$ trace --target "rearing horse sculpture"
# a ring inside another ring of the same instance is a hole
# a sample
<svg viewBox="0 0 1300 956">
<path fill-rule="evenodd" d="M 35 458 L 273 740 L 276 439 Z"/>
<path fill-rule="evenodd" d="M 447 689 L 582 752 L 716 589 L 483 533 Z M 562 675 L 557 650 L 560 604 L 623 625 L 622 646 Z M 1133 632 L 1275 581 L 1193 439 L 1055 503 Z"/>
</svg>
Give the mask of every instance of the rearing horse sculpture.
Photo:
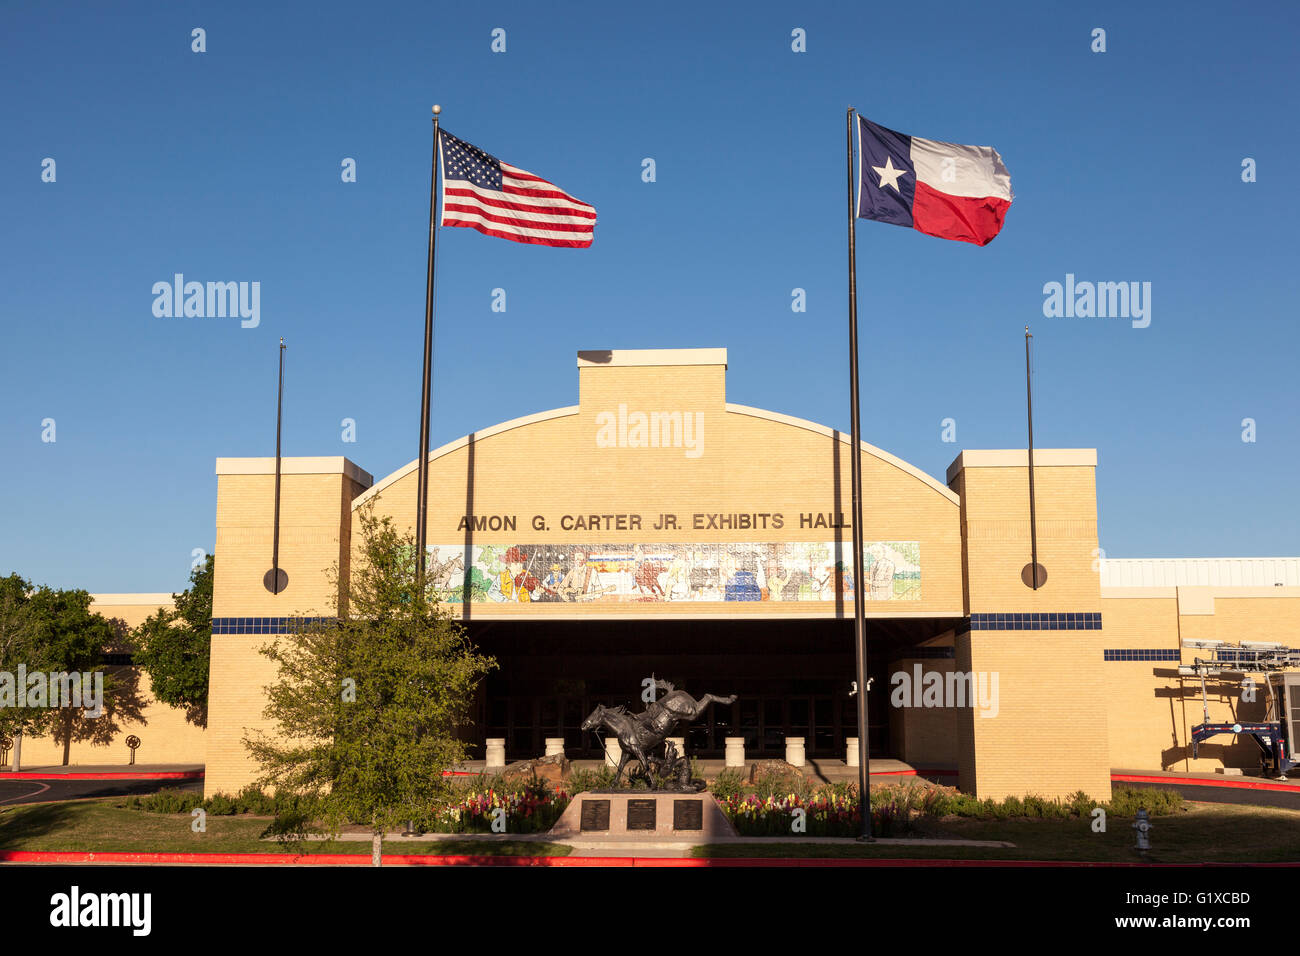
<svg viewBox="0 0 1300 956">
<path fill-rule="evenodd" d="M 737 699 L 735 694 L 725 697 L 708 694 L 697 700 L 684 690 L 678 690 L 668 681 L 655 681 L 656 688 L 667 691 L 666 696 L 652 702 L 642 714 L 630 716 L 622 706 L 613 707 L 597 706 L 580 727 L 586 732 L 604 726 L 619 739 L 622 751 L 613 785 L 617 788 L 625 767 L 632 756 L 636 757 L 649 777 L 651 789 L 658 789 L 659 783 L 650 756 L 679 725 L 694 721 L 713 703 L 731 704 Z"/>
</svg>

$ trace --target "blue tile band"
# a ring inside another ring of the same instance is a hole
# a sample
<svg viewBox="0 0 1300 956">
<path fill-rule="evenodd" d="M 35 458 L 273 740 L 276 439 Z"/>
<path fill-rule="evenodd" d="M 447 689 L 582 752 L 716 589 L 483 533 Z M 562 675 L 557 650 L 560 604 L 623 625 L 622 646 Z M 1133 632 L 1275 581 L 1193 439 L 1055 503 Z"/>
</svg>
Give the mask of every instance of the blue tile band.
<svg viewBox="0 0 1300 956">
<path fill-rule="evenodd" d="M 212 618 L 212 635 L 228 634 L 233 635 L 271 635 L 287 633 L 299 628 L 315 624 L 337 620 L 331 617 L 230 617 L 228 618 Z"/>
<path fill-rule="evenodd" d="M 1006 613 L 979 613 L 970 615 L 970 630 L 1100 630 L 1102 626 L 1101 612 L 1010 612 Z"/>
<path fill-rule="evenodd" d="M 1103 652 L 1105 661 L 1148 662 L 1180 662 L 1180 651 L 1176 649 L 1105 649 Z"/>
</svg>

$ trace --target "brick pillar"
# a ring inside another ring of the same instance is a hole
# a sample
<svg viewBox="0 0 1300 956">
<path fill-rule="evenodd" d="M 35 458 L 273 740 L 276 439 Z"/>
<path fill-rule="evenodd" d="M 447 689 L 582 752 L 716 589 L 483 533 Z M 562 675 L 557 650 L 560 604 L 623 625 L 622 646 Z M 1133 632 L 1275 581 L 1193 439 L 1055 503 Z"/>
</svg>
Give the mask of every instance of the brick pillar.
<svg viewBox="0 0 1300 956">
<path fill-rule="evenodd" d="M 340 581 L 333 579 L 334 568 L 346 579 L 350 561 L 351 501 L 372 483 L 372 477 L 345 458 L 282 458 L 279 564 L 289 578 L 280 594 L 271 594 L 262 581 L 271 567 L 274 500 L 274 458 L 217 459 L 218 486 L 213 607 L 214 629 L 211 651 L 205 794 L 234 793 L 253 782 L 258 772 L 241 741 L 247 729 L 272 729 L 263 716 L 266 686 L 274 681 L 277 668 L 259 651 L 281 630 L 280 619 L 301 616 L 333 616 L 337 613 Z"/>
<path fill-rule="evenodd" d="M 948 469 L 949 486 L 961 496 L 962 548 L 969 628 L 960 628 L 955 641 L 956 671 L 972 675 L 989 692 L 996 686 L 995 707 L 966 706 L 957 710 L 959 787 L 982 798 L 1032 794 L 1056 798 L 1081 790 L 1098 799 L 1108 799 L 1111 791 L 1098 555 L 1094 449 L 1044 449 L 1035 451 L 1038 559 L 1047 572 L 1047 582 L 1035 591 L 1022 580 L 1022 570 L 1030 561 L 1027 451 L 964 451 Z"/>
</svg>

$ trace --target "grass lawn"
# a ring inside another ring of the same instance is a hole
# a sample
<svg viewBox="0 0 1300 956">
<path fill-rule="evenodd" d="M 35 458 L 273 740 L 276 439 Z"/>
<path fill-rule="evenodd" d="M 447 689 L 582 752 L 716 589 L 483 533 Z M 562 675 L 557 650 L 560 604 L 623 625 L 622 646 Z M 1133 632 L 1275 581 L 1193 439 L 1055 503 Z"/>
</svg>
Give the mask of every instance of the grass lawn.
<svg viewBox="0 0 1300 956">
<path fill-rule="evenodd" d="M 1132 849 L 1136 841 L 1131 819 L 1111 817 L 1106 833 L 1092 833 L 1090 820 L 1052 820 L 1030 819 L 987 821 L 950 817 L 931 825 L 926 835 L 1014 842 L 1015 848 L 988 848 L 949 846 L 920 846 L 768 843 L 759 838 L 750 843 L 694 847 L 693 857 L 876 857 L 880 858 L 1092 861 L 1173 863 L 1300 862 L 1300 811 L 1273 808 L 1188 801 L 1180 813 L 1152 818 L 1151 842 L 1154 848 L 1143 856 Z"/>
<path fill-rule="evenodd" d="M 56 851 L 320 854 L 327 853 L 370 855 L 370 841 L 311 841 L 286 845 L 258 839 L 270 819 L 250 816 L 207 816 L 205 833 L 191 832 L 191 814 L 157 814 L 119 807 L 120 797 L 47 803 L 0 808 L 0 851 L 25 850 Z M 552 843 L 448 840 L 385 845 L 385 853 L 407 855 L 427 854 L 454 855 L 568 856 L 572 848 Z"/>
</svg>

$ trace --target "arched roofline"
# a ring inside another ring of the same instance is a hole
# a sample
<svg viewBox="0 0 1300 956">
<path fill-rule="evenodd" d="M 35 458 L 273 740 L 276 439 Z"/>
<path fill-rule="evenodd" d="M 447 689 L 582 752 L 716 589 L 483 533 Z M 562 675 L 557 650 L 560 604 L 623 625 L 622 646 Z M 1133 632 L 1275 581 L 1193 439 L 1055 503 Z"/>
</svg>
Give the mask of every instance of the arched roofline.
<svg viewBox="0 0 1300 956">
<path fill-rule="evenodd" d="M 725 403 L 726 411 L 800 428 L 840 441 L 846 445 L 851 445 L 851 436 L 832 428 L 807 420 L 753 407 L 732 403 Z M 960 497 L 948 487 L 915 466 L 863 440 L 860 444 L 860 450 L 924 483 L 955 505 L 960 505 Z"/>
<path fill-rule="evenodd" d="M 579 406 L 568 406 L 510 420 L 449 442 L 429 452 L 430 462 L 467 446 L 472 438 L 476 441 L 500 435 L 512 430 L 547 421 L 579 414 Z M 807 420 L 745 405 L 725 403 L 725 411 L 799 428 L 839 441 L 846 445 L 851 444 L 851 437 L 838 430 Z M 859 442 L 862 451 L 920 481 L 955 505 L 961 504 L 957 494 L 928 474 L 907 462 L 866 442 Z M 419 459 L 415 459 L 372 486 L 352 501 L 352 510 L 358 508 L 390 486 L 416 470 Z"/>
<path fill-rule="evenodd" d="M 568 406 L 510 420 L 461 437 L 430 451 L 427 457 L 430 463 L 441 457 L 467 446 L 472 438 L 476 441 L 499 435 L 512 430 L 550 420 L 572 416 L 578 414 L 580 406 Z M 418 459 L 413 459 L 409 463 L 372 486 L 352 501 L 352 510 L 356 509 L 394 483 L 417 470 Z"/>
</svg>

